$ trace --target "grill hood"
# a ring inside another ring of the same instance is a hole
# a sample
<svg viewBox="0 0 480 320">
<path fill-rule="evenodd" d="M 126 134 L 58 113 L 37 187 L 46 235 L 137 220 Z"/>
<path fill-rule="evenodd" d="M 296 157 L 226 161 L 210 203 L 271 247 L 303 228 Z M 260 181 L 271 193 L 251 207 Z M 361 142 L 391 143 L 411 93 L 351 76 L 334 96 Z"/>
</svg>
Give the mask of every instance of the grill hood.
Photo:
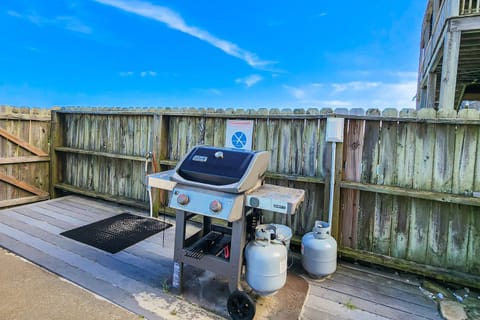
<svg viewBox="0 0 480 320">
<path fill-rule="evenodd" d="M 247 151 L 228 148 L 224 148 L 205 146 L 196 146 L 178 163 L 172 176 L 171 179 L 179 183 L 213 190 L 231 193 L 241 193 L 256 187 L 260 186 L 263 181 L 269 162 L 270 154 L 268 151 Z"/>
</svg>

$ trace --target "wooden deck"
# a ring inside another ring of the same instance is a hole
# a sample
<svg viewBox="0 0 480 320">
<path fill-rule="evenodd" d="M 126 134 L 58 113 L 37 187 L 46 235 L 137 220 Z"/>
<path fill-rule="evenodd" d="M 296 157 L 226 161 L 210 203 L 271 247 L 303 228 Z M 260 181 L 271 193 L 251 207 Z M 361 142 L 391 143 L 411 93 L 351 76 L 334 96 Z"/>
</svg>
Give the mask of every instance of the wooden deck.
<svg viewBox="0 0 480 320">
<path fill-rule="evenodd" d="M 343 262 L 339 264 L 335 273 L 326 279 L 317 281 L 309 279 L 310 291 L 302 315 L 304 320 L 325 319 L 334 319 L 338 320 L 349 319 L 354 319 L 358 320 L 369 319 L 442 319 L 437 309 L 436 304 L 427 298 L 419 289 L 418 279 L 413 276 L 401 276 L 393 271 L 381 271 Z"/>
<path fill-rule="evenodd" d="M 173 258 L 174 228 L 168 229 L 113 255 L 58 235 L 62 232 L 127 211 L 143 215 L 147 213 L 130 208 L 92 199 L 75 196 L 69 196 L 52 200 L 13 208 L 0 211 L 0 246 L 5 248 L 113 302 L 149 319 L 163 319 L 167 318 L 184 319 L 215 319 L 221 317 L 198 306 L 184 299 L 176 297 L 166 290 L 165 284 L 170 280 L 173 268 Z M 334 275 L 322 281 L 309 279 L 310 289 L 301 317 L 305 319 L 441 319 L 434 303 L 421 294 L 415 279 L 407 280 L 397 275 L 372 270 L 349 264 L 341 264 Z M 214 310 L 223 315 L 225 310 Z M 298 271 L 302 272 L 298 265 Z"/>
</svg>

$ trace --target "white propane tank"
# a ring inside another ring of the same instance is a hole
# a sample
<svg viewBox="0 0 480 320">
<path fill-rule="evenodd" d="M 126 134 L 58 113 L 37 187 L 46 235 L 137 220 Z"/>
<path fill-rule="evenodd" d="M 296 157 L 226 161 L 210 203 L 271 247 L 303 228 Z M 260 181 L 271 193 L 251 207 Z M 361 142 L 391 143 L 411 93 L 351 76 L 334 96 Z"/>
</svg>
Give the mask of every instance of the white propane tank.
<svg viewBox="0 0 480 320">
<path fill-rule="evenodd" d="M 262 296 L 274 294 L 278 290 L 282 288 L 286 282 L 287 272 L 287 248 L 281 241 L 275 240 L 276 234 L 276 227 L 273 225 L 258 225 L 255 230 L 255 240 L 249 242 L 245 250 L 246 268 L 246 280 L 249 286 Z"/>
<path fill-rule="evenodd" d="M 305 270 L 313 277 L 319 277 L 326 276 L 335 272 L 337 263 L 337 244 L 334 238 L 330 234 L 330 227 L 328 223 L 321 221 L 316 221 L 312 232 L 305 234 L 302 239 L 301 249 L 302 257 L 302 264 Z"/>
</svg>

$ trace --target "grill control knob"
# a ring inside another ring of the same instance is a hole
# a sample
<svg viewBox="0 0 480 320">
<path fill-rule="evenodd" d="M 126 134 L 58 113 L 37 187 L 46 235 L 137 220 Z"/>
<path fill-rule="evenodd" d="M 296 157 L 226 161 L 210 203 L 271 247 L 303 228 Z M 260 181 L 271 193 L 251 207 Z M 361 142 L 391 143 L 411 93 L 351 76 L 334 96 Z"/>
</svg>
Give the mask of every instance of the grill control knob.
<svg viewBox="0 0 480 320">
<path fill-rule="evenodd" d="M 181 205 L 185 205 L 189 203 L 189 199 L 188 195 L 184 194 L 179 194 L 181 195 L 178 195 L 177 199 L 177 203 Z"/>
<path fill-rule="evenodd" d="M 249 203 L 251 207 L 255 208 L 259 207 L 260 203 L 260 200 L 259 199 L 255 197 L 251 197 Z"/>
<path fill-rule="evenodd" d="M 220 201 L 216 200 L 215 200 L 210 203 L 210 207 L 209 207 L 212 212 L 217 213 L 221 211 L 222 209 L 222 205 Z"/>
</svg>

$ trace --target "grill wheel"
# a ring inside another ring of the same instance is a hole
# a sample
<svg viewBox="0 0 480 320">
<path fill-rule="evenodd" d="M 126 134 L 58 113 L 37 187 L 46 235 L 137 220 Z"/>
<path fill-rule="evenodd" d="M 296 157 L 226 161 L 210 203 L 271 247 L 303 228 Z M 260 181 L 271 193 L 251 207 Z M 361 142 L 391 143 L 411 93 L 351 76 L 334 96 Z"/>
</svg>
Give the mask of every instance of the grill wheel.
<svg viewBox="0 0 480 320">
<path fill-rule="evenodd" d="M 229 297 L 227 303 L 227 307 L 229 314 L 233 320 L 253 320 L 256 310 L 255 303 L 249 295 L 244 292 L 238 290 L 231 293 Z"/>
</svg>

